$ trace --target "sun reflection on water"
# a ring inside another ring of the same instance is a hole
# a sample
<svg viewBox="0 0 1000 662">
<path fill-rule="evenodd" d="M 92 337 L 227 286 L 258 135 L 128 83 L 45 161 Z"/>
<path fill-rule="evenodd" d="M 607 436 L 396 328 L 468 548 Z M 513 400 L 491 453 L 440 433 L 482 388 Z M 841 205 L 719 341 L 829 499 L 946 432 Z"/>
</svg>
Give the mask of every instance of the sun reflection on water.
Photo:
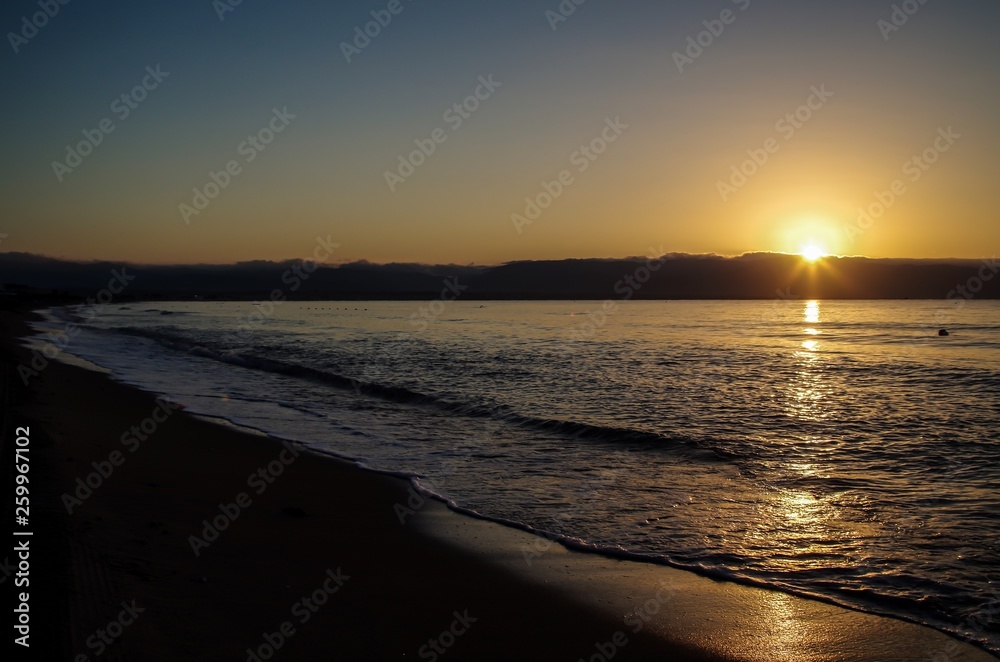
<svg viewBox="0 0 1000 662">
<path fill-rule="evenodd" d="M 812 300 L 806 303 L 805 314 L 805 322 L 812 324 L 819 323 L 820 319 L 820 310 L 819 301 Z"/>
<path fill-rule="evenodd" d="M 819 302 L 814 300 L 806 302 L 804 313 L 804 320 L 806 324 L 818 324 L 820 321 L 820 307 Z M 807 353 L 816 352 L 820 346 L 819 340 L 813 339 L 804 340 L 801 344 L 801 348 Z M 811 326 L 804 329 L 802 332 L 809 336 L 819 336 L 822 332 Z"/>
<path fill-rule="evenodd" d="M 837 537 L 833 532 L 838 529 L 839 511 L 828 499 L 810 490 L 783 488 L 774 491 L 771 498 L 761 505 L 761 530 L 749 535 L 754 544 L 778 546 L 781 552 L 771 559 L 777 565 L 799 570 L 810 566 L 810 559 L 823 559 L 828 550 L 823 542 Z M 820 301 L 807 301 L 803 310 L 804 336 L 794 350 L 794 362 L 786 388 L 785 408 L 787 415 L 804 423 L 825 420 L 830 414 L 825 399 L 831 387 L 824 369 L 826 359 L 820 351 Z M 802 479 L 818 480 L 828 473 L 822 461 L 822 440 L 809 434 L 788 439 L 790 456 L 785 460 L 787 474 Z M 775 531 L 781 531 L 780 542 L 772 537 Z"/>
</svg>

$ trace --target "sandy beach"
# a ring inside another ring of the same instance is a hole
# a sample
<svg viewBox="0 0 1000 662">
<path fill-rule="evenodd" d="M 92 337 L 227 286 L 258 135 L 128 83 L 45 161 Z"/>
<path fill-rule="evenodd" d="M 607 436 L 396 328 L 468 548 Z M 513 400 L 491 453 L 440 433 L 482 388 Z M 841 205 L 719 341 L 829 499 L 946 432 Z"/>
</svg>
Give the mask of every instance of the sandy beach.
<svg viewBox="0 0 1000 662">
<path fill-rule="evenodd" d="M 32 655 L 51 660 L 397 660 L 993 660 L 992 656 L 931 629 L 776 592 L 713 580 L 676 569 L 576 552 L 536 536 L 451 512 L 441 503 L 416 498 L 407 481 L 358 469 L 349 463 L 305 451 L 299 446 L 192 416 L 154 397 L 91 371 L 53 361 L 24 387 L 16 368 L 27 356 L 16 340 L 27 332 L 23 314 L 4 312 L 1 317 L 4 372 L 5 454 L 15 427 L 30 427 L 36 591 L 33 595 Z"/>
</svg>

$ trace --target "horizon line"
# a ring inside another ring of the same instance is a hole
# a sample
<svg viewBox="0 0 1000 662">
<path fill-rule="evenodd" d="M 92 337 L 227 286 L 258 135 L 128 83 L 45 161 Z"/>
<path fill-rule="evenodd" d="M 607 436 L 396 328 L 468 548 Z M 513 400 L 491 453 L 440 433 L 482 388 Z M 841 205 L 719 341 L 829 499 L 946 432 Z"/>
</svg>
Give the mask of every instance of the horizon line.
<svg viewBox="0 0 1000 662">
<path fill-rule="evenodd" d="M 330 268 L 407 266 L 418 267 L 443 267 L 491 269 L 513 264 L 527 263 L 581 261 L 628 261 L 664 258 L 696 258 L 729 260 L 751 257 L 793 257 L 804 259 L 802 253 L 758 250 L 734 254 L 725 254 L 712 252 L 700 253 L 677 251 L 665 252 L 659 255 L 600 256 L 580 257 L 517 258 L 495 263 L 423 262 L 415 260 L 395 260 L 384 262 L 375 262 L 365 258 L 346 259 L 339 261 L 318 261 L 319 266 Z M 87 259 L 73 258 L 21 251 L 0 251 L 0 259 L 9 256 L 16 256 L 81 265 L 120 264 L 142 267 L 235 267 L 250 264 L 273 264 L 278 265 L 307 260 L 302 257 L 291 257 L 280 259 L 254 258 L 229 262 L 136 262 L 120 259 L 96 258 Z M 875 257 L 858 254 L 823 254 L 816 262 L 831 259 L 857 259 L 892 262 L 906 261 L 915 262 L 958 263 L 995 259 L 996 255 L 973 257 Z"/>
</svg>

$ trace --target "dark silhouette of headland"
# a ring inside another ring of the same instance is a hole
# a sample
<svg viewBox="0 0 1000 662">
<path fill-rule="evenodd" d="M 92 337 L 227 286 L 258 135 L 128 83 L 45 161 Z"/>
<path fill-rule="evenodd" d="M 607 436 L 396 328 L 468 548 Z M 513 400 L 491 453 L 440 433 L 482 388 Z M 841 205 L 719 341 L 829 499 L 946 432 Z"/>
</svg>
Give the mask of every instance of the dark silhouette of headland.
<svg viewBox="0 0 1000 662">
<path fill-rule="evenodd" d="M 246 262 L 227 265 L 145 265 L 122 262 L 76 262 L 23 253 L 0 253 L 0 279 L 7 294 L 85 296 L 107 286 L 111 273 L 125 274 L 129 282 L 119 299 L 265 299 L 277 289 L 290 300 L 380 300 L 437 298 L 446 287 L 453 297 L 471 300 L 648 299 L 764 299 L 787 298 L 845 299 L 1000 299 L 997 260 L 928 260 L 827 257 L 811 263 L 794 254 L 755 253 L 734 257 L 683 254 L 615 259 L 576 259 L 512 262 L 496 266 L 349 263 L 336 265 L 303 263 L 299 260 Z"/>
</svg>

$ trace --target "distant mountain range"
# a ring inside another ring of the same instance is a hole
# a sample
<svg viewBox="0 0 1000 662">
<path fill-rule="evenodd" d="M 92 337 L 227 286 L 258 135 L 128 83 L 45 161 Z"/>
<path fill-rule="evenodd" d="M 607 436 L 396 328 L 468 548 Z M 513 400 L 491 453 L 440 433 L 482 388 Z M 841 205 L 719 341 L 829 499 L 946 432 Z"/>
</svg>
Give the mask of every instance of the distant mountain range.
<svg viewBox="0 0 1000 662">
<path fill-rule="evenodd" d="M 315 265 L 295 260 L 279 262 L 259 261 L 225 265 L 146 265 L 106 262 L 73 262 L 24 253 L 0 253 L 0 280 L 8 294 L 36 295 L 92 296 L 119 278 L 115 300 L 144 299 L 266 299 L 273 296 L 294 299 L 513 299 L 760 299 L 789 298 L 850 299 L 889 299 L 1000 298 L 1000 273 L 996 260 L 923 260 L 828 257 L 812 264 L 793 254 L 755 253 L 734 257 L 708 255 L 668 254 L 658 258 L 582 259 L 513 262 L 493 267 L 445 265 L 351 263 L 338 265 Z"/>
</svg>

